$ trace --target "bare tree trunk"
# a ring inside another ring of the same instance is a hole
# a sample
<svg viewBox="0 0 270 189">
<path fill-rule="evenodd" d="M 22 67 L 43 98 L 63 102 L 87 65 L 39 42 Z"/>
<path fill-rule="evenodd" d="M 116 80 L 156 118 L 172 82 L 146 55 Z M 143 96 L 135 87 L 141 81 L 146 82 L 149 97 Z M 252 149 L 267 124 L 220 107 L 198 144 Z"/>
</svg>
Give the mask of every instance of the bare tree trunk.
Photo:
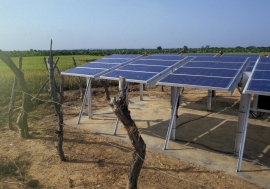
<svg viewBox="0 0 270 189">
<path fill-rule="evenodd" d="M 57 150 L 61 161 L 65 161 L 66 159 L 64 155 L 63 148 L 62 149 L 63 137 L 63 115 L 61 109 L 61 102 L 60 104 L 57 95 L 57 90 L 54 75 L 54 69 L 56 66 L 57 65 L 53 62 L 52 49 L 52 41 L 51 39 L 50 53 L 50 57 L 48 58 L 47 65 L 46 63 L 49 73 L 49 80 L 51 92 L 51 95 L 54 106 L 55 111 L 58 116 L 58 129 L 56 132 L 57 136 L 58 134 L 57 146 Z M 61 94 L 60 97 L 61 99 Z"/>
<path fill-rule="evenodd" d="M 161 91 L 164 92 L 164 86 L 162 85 L 161 87 Z"/>
<path fill-rule="evenodd" d="M 84 92 L 82 85 L 82 82 L 80 77 L 77 77 L 77 79 L 79 86 L 80 95 L 80 99 L 83 100 Z M 74 68 L 75 67 L 77 67 L 77 65 L 76 61 L 74 57 L 72 57 L 73 61 Z"/>
<path fill-rule="evenodd" d="M 113 110 L 113 111 L 117 117 L 123 124 L 127 131 L 127 133 L 132 144 L 134 149 L 133 158 L 131 162 L 126 189 L 136 189 L 137 187 L 138 178 L 143 164 L 146 153 L 146 145 L 143 140 L 134 121 L 132 119 L 130 115 L 130 111 L 128 109 L 126 101 L 126 96 L 127 84 L 124 78 L 120 76 L 119 81 L 119 97 L 117 100 L 115 97 L 111 100 L 110 104 Z"/>
<path fill-rule="evenodd" d="M 17 86 L 17 80 L 15 75 L 14 77 L 14 81 L 12 89 L 11 99 L 10 100 L 10 105 L 8 113 L 9 115 L 9 129 L 12 130 L 13 130 L 12 118 L 13 114 L 14 104 L 16 94 L 15 96 L 15 90 Z M 21 70 L 22 66 L 22 57 L 19 57 L 19 70 Z"/>
<path fill-rule="evenodd" d="M 27 120 L 28 118 L 28 113 L 30 110 L 32 106 L 31 97 L 29 94 L 29 91 L 24 78 L 24 75 L 18 68 L 11 59 L 7 56 L 0 50 L 0 59 L 12 70 L 16 77 L 21 87 L 22 91 L 22 101 L 23 101 L 22 105 L 22 109 L 17 119 L 17 121 L 19 128 L 21 137 L 26 138 L 28 138 L 29 137 Z"/>
</svg>

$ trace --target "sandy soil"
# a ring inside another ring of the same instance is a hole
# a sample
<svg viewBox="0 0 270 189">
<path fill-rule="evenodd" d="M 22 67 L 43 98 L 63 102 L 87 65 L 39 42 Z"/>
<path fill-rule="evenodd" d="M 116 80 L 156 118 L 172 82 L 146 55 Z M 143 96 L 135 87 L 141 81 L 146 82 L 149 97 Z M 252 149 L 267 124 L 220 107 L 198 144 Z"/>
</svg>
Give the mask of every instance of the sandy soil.
<svg viewBox="0 0 270 189">
<path fill-rule="evenodd" d="M 21 139 L 15 124 L 13 131 L 9 130 L 7 124 L 7 113 L 9 104 L 8 99 L 1 102 L 0 121 L 0 128 L 1 132 L 0 137 L 1 144 L 0 153 L 0 188 L 79 188 L 125 188 L 127 176 L 132 155 L 132 148 L 130 144 L 123 142 L 119 140 L 77 129 L 72 128 L 67 125 L 64 128 L 64 151 L 67 158 L 67 162 L 60 162 L 56 149 L 56 135 L 54 132 L 57 127 L 57 117 L 55 116 L 52 103 L 44 102 L 35 102 L 36 106 L 30 114 L 28 121 L 30 129 L 31 139 Z M 261 187 L 243 180 L 227 175 L 226 172 L 217 171 L 213 171 L 184 162 L 180 160 L 147 151 L 146 159 L 139 178 L 138 188 L 169 188 L 167 189 L 180 188 L 261 188 Z M 78 97 L 78 91 L 65 91 L 65 101 L 63 106 L 64 119 L 67 119 L 78 116 L 81 101 Z M 229 93 L 217 93 L 218 97 L 216 101 L 216 106 L 231 106 L 238 108 L 239 98 L 240 94 L 236 91 L 231 97 Z M 199 103 L 206 103 L 206 90 L 190 90 L 186 89 L 184 92 L 184 101 Z M 93 108 L 94 110 L 107 106 L 104 91 L 101 87 L 92 89 L 93 97 Z M 149 90 L 150 95 L 154 95 L 161 98 L 169 98 L 170 88 L 165 87 L 163 93 L 160 87 L 151 87 Z M 130 85 L 130 89 L 129 94 L 130 98 L 139 95 L 139 85 Z M 41 94 L 40 99 L 51 101 L 48 94 Z M 117 96 L 116 88 L 110 87 L 111 96 Z M 18 110 L 14 112 L 14 120 L 15 122 Z M 20 102 L 18 99 L 15 106 L 19 106 Z"/>
</svg>

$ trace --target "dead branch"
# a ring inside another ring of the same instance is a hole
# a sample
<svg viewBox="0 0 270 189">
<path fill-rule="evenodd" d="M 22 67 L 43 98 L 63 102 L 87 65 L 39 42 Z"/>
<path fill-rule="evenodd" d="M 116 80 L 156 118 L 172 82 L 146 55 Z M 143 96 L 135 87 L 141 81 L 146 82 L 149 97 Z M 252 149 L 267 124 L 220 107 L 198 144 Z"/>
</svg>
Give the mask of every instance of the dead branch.
<svg viewBox="0 0 270 189">
<path fill-rule="evenodd" d="M 124 78 L 120 76 L 119 81 L 119 98 L 114 97 L 110 102 L 111 108 L 112 106 L 113 111 L 117 117 L 122 123 L 127 131 L 129 138 L 134 149 L 133 157 L 130 168 L 126 188 L 129 189 L 136 189 L 137 187 L 137 183 L 140 171 L 141 170 L 146 153 L 146 145 L 143 140 L 134 121 L 132 119 L 130 115 L 130 112 L 127 105 L 126 98 L 127 83 Z"/>
<path fill-rule="evenodd" d="M 21 72 L 12 60 L 0 50 L 0 58 L 13 72 L 21 87 L 22 91 L 22 98 L 23 100 L 21 113 L 19 115 L 17 119 L 18 127 L 19 125 L 20 134 L 22 138 L 28 138 L 29 136 L 28 129 L 28 125 L 27 121 L 28 117 L 28 113 L 33 105 L 31 101 L 31 96 L 29 95 L 29 91 L 27 85 L 25 81 L 23 72 Z"/>
<path fill-rule="evenodd" d="M 63 137 L 63 115 L 61 109 L 61 103 L 59 103 L 59 101 L 57 97 L 57 87 L 55 82 L 54 73 L 54 69 L 56 64 L 53 62 L 52 49 L 52 41 L 51 39 L 50 52 L 50 56 L 46 62 L 46 65 L 48 69 L 49 75 L 49 80 L 51 92 L 51 96 L 54 106 L 55 111 L 58 117 L 58 130 L 56 131 L 57 137 L 58 135 L 57 146 L 57 150 L 61 161 L 65 161 L 66 159 L 64 155 L 63 148 L 62 149 Z"/>
<path fill-rule="evenodd" d="M 8 119 L 9 128 L 10 130 L 14 130 L 13 129 L 12 119 L 14 106 L 15 96 L 15 90 L 17 86 L 17 80 L 15 75 L 14 77 L 14 81 L 12 89 L 11 97 L 10 101 L 10 105 L 8 113 L 9 115 L 9 121 Z M 19 70 L 21 70 L 22 66 L 22 57 L 19 57 Z"/>
<path fill-rule="evenodd" d="M 106 96 L 106 100 L 108 101 L 112 100 L 110 98 L 110 94 L 108 88 L 108 82 L 105 80 L 99 80 L 102 86 L 104 87 Z"/>
</svg>

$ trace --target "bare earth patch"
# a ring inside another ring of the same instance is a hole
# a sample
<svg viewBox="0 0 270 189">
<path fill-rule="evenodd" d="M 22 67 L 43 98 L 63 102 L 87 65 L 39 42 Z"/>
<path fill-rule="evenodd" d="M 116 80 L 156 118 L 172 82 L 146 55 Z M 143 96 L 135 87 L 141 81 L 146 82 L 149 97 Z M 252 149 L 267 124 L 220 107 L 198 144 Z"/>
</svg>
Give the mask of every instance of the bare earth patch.
<svg viewBox="0 0 270 189">
<path fill-rule="evenodd" d="M 52 103 L 37 102 L 35 107 L 31 113 L 28 121 L 32 138 L 26 140 L 20 138 L 16 126 L 14 131 L 8 130 L 7 121 L 8 100 L 1 104 L 0 121 L 0 127 L 1 131 L 0 138 L 1 143 L 0 154 L 0 188 L 98 188 L 125 188 L 127 176 L 129 169 L 131 158 L 131 145 L 123 142 L 117 139 L 110 138 L 64 125 L 64 141 L 63 146 L 67 161 L 63 162 L 60 161 L 56 150 L 56 135 L 54 132 L 57 126 L 57 118 L 54 113 Z M 227 175 L 225 172 L 217 171 L 213 171 L 184 162 L 180 160 L 155 153 L 147 151 L 146 159 L 140 174 L 138 188 L 169 188 L 167 189 L 180 188 L 262 188 L 244 180 Z M 64 120 L 78 116 L 80 106 L 81 102 L 79 98 L 78 91 L 65 91 L 65 102 L 63 106 Z M 206 103 L 206 91 L 184 89 L 184 101 L 200 103 Z M 236 91 L 231 97 L 229 93 L 218 93 L 219 99 L 217 97 L 216 106 L 224 106 L 233 105 L 238 108 L 239 93 Z M 108 106 L 105 97 L 103 88 L 92 88 L 93 98 L 93 110 Z M 169 99 L 170 88 L 166 87 L 163 93 L 159 87 L 153 87 L 149 89 L 150 95 L 154 95 L 161 98 Z M 139 85 L 130 85 L 129 97 L 139 96 Z M 117 93 L 114 87 L 110 88 L 111 96 L 116 96 Z M 45 99 L 50 101 L 50 97 L 46 94 L 42 94 L 40 98 Z M 15 123 L 16 112 L 13 119 Z"/>
</svg>

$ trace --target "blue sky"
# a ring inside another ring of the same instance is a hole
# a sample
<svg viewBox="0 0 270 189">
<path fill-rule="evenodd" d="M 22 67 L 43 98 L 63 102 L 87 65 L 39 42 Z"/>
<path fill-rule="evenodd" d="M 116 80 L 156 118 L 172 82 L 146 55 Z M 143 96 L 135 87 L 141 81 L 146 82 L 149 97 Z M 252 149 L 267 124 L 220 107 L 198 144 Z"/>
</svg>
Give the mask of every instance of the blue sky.
<svg viewBox="0 0 270 189">
<path fill-rule="evenodd" d="M 44 50 L 49 49 L 50 39 L 53 39 L 53 49 L 124 48 L 155 48 L 160 45 L 163 48 L 178 48 L 186 45 L 191 48 L 196 48 L 207 45 L 211 47 L 260 46 L 270 46 L 270 0 L 228 0 L 224 1 L 212 0 L 133 0 L 126 1 L 122 0 L 36 0 L 1 0 L 0 5 L 0 49 L 5 50 L 24 50 L 35 49 Z"/>
</svg>

